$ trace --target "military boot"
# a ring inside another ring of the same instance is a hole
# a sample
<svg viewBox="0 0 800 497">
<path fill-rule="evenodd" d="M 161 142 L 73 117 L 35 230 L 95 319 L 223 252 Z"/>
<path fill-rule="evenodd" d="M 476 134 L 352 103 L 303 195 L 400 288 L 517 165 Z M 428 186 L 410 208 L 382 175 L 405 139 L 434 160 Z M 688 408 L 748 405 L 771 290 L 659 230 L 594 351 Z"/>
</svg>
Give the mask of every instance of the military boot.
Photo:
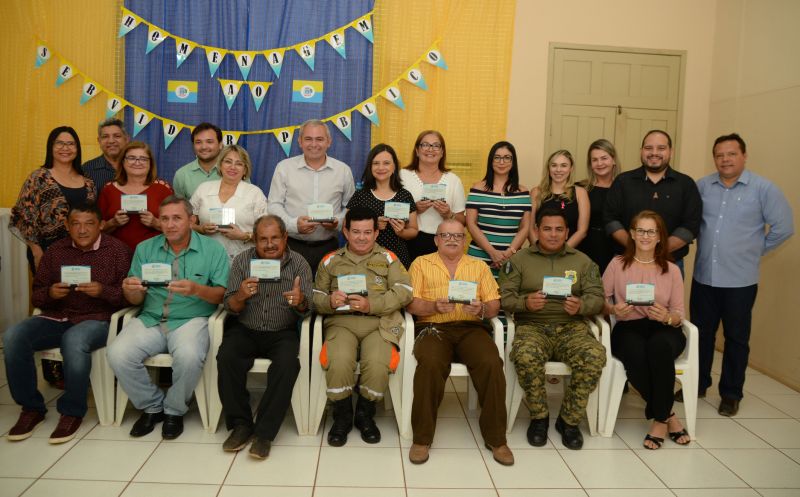
<svg viewBox="0 0 800 497">
<path fill-rule="evenodd" d="M 328 442 L 330 446 L 338 447 L 346 444 L 348 434 L 351 430 L 353 425 L 353 410 L 351 396 L 347 398 L 332 402 L 333 416 L 333 424 L 328 434 Z"/>
<path fill-rule="evenodd" d="M 356 406 L 354 421 L 355 426 L 360 430 L 362 440 L 367 443 L 372 444 L 379 443 L 381 439 L 381 434 L 374 420 L 376 409 L 376 401 L 371 401 L 360 395 L 359 395 Z"/>
</svg>

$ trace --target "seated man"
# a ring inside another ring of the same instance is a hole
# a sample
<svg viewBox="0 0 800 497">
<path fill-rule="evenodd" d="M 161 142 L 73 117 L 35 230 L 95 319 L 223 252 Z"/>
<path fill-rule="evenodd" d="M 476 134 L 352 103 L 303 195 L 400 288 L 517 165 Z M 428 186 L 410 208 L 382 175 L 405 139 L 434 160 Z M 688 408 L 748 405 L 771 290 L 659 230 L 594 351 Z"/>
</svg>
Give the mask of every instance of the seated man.
<svg viewBox="0 0 800 497">
<path fill-rule="evenodd" d="M 536 218 L 537 243 L 513 256 L 500 272 L 501 303 L 506 313 L 515 315 L 516 331 L 510 356 L 515 365 L 519 381 L 524 391 L 531 418 L 527 434 L 528 442 L 534 446 L 546 445 L 549 417 L 545 384 L 545 363 L 550 360 L 564 362 L 571 368 L 572 377 L 565 391 L 560 413 L 555 425 L 565 447 L 576 450 L 582 448 L 583 438 L 578 425 L 584 414 L 589 394 L 595 389 L 606 360 L 605 349 L 593 336 L 583 318 L 597 314 L 603 307 L 603 290 L 598 268 L 586 255 L 566 245 L 568 234 L 567 221 L 562 210 L 545 208 L 538 212 Z"/>
<path fill-rule="evenodd" d="M 22 412 L 17 422 L 7 435 L 8 440 L 17 441 L 30 437 L 35 427 L 44 420 L 46 409 L 44 400 L 37 388 L 36 369 L 33 358 L 34 351 L 60 347 L 64 361 L 65 393 L 57 400 L 57 411 L 62 415 L 49 440 L 53 444 L 67 442 L 74 437 L 86 413 L 92 351 L 105 346 L 107 338 L 110 316 L 125 305 L 120 285 L 129 268 L 131 256 L 128 246 L 113 237 L 101 234 L 100 227 L 102 216 L 94 204 L 84 204 L 71 207 L 66 222 L 69 236 L 51 245 L 43 256 L 33 282 L 32 304 L 41 310 L 42 314 L 28 318 L 8 329 L 4 336 L 4 352 L 6 371 L 10 392 L 15 402 L 22 406 Z M 75 269 L 76 277 L 73 281 L 85 280 L 73 285 L 64 281 L 63 268 Z"/>
<path fill-rule="evenodd" d="M 140 437 L 150 433 L 158 422 L 164 421 L 162 436 L 166 439 L 176 439 L 183 432 L 183 418 L 200 376 L 209 347 L 208 318 L 222 301 L 229 270 L 227 252 L 217 241 L 192 231 L 192 208 L 188 201 L 176 196 L 169 196 L 160 205 L 159 216 L 164 233 L 142 242 L 136 248 L 128 277 L 123 281 L 122 288 L 126 299 L 134 305 L 142 305 L 142 313 L 127 324 L 108 348 L 108 358 L 121 387 L 128 395 L 135 407 L 143 412 L 130 431 L 131 437 Z M 149 357 L 167 352 L 173 356 L 172 384 L 165 395 L 151 380 L 142 361 Z"/>
<path fill-rule="evenodd" d="M 419 318 L 415 327 L 419 332 L 414 347 L 414 354 L 418 362 L 414 378 L 414 396 L 411 418 L 414 442 L 409 452 L 409 460 L 417 465 L 427 461 L 435 430 L 438 408 L 443 398 L 445 384 L 453 361 L 464 363 L 470 372 L 482 408 L 479 423 L 486 447 L 492 450 L 494 459 L 502 465 L 513 465 L 514 457 L 506 443 L 505 377 L 500 353 L 489 333 L 490 328 L 482 319 L 497 316 L 500 306 L 498 287 L 489 268 L 483 261 L 465 254 L 465 239 L 464 226 L 456 220 L 445 220 L 438 227 L 435 240 L 437 252 L 419 257 L 413 262 L 410 269 L 414 298 L 407 310 Z M 450 296 L 448 284 L 452 281 L 476 283 L 475 295 Z M 470 303 L 452 304 L 450 297 L 470 298 Z"/>
<path fill-rule="evenodd" d="M 332 446 L 341 446 L 345 444 L 354 419 L 351 395 L 355 385 L 355 367 L 360 363 L 359 395 L 355 416 L 355 425 L 361 432 L 362 439 L 368 443 L 379 443 L 380 433 L 374 421 L 376 401 L 383 399 L 388 383 L 388 375 L 394 371 L 399 363 L 398 344 L 404 328 L 404 319 L 400 311 L 413 299 L 408 273 L 395 254 L 377 245 L 378 221 L 376 214 L 368 208 L 358 207 L 348 211 L 345 217 L 343 232 L 347 240 L 347 246 L 325 255 L 316 273 L 313 302 L 318 314 L 333 315 L 326 318 L 324 324 L 325 339 L 320 356 L 321 365 L 326 369 L 327 395 L 333 403 L 333 425 L 328 435 L 328 443 Z"/>
<path fill-rule="evenodd" d="M 287 228 L 279 216 L 266 215 L 259 218 L 254 225 L 254 238 L 256 246 L 240 253 L 233 261 L 224 300 L 225 309 L 236 318 L 228 321 L 217 357 L 218 365 L 218 387 L 228 429 L 233 431 L 223 445 L 224 451 L 239 451 L 256 435 L 249 452 L 250 456 L 260 459 L 266 458 L 290 404 L 294 385 L 300 370 L 299 351 L 298 321 L 311 312 L 310 302 L 305 298 L 312 293 L 311 268 L 303 257 L 287 247 Z M 259 356 L 271 360 L 266 390 L 259 404 L 254 425 L 246 383 L 248 372 Z M 250 262 L 259 260 L 278 261 L 275 273 L 259 273 L 253 269 Z"/>
</svg>

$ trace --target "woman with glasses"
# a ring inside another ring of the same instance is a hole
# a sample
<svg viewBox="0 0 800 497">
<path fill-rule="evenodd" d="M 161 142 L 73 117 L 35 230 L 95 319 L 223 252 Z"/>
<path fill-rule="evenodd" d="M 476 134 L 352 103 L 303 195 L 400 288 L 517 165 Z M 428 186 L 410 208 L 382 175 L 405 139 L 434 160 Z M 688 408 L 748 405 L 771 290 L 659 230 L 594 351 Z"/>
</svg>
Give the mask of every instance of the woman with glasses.
<svg viewBox="0 0 800 497">
<path fill-rule="evenodd" d="M 411 262 L 407 241 L 416 237 L 418 233 L 416 206 L 412 194 L 402 187 L 398 169 L 398 160 L 395 150 L 387 144 L 377 144 L 369 153 L 362 179 L 363 188 L 355 192 L 346 207 L 350 209 L 359 206 L 367 207 L 375 212 L 379 217 L 378 225 L 379 233 L 377 240 L 378 244 L 394 252 L 407 269 Z M 386 217 L 386 206 L 387 202 L 407 204 L 409 212 L 406 220 L 399 217 Z"/>
<path fill-rule="evenodd" d="M 587 166 L 588 178 L 585 183 L 590 203 L 590 216 L 589 227 L 585 238 L 577 248 L 586 254 L 599 266 L 601 273 L 605 271 L 614 254 L 617 245 L 614 241 L 605 231 L 605 226 L 603 220 L 603 213 L 606 196 L 613 181 L 621 167 L 613 144 L 606 139 L 598 139 L 589 146 L 587 157 Z"/>
<path fill-rule="evenodd" d="M 70 206 L 95 201 L 94 184 L 92 180 L 83 176 L 81 165 L 81 147 L 79 137 L 73 128 L 66 126 L 60 126 L 51 131 L 47 139 L 45 163 L 31 173 L 23 184 L 16 203 L 12 209 L 9 230 L 27 244 L 27 252 L 30 269 L 34 273 L 45 250 L 54 242 L 68 235 L 65 223 Z"/>
<path fill-rule="evenodd" d="M 543 208 L 549 207 L 561 210 L 565 213 L 568 222 L 569 236 L 566 243 L 571 247 L 576 248 L 586 235 L 589 224 L 590 211 L 589 198 L 585 188 L 574 185 L 573 178 L 574 160 L 569 151 L 561 149 L 551 154 L 542 173 L 542 179 L 537 187 L 533 188 L 531 195 L 531 201 L 532 207 L 531 218 L 535 219 L 536 211 Z M 536 242 L 536 231 L 532 225 L 529 237 L 532 245 Z"/>
<path fill-rule="evenodd" d="M 113 182 L 107 183 L 101 192 L 98 204 L 104 218 L 103 231 L 118 238 L 134 250 L 140 242 L 162 233 L 159 218 L 159 208 L 162 200 L 173 194 L 173 190 L 167 182 L 157 177 L 156 163 L 149 145 L 140 141 L 129 142 L 121 154 L 121 165 Z"/>
<path fill-rule="evenodd" d="M 247 182 L 252 173 L 252 165 L 249 155 L 245 149 L 238 145 L 229 145 L 224 148 L 219 156 L 219 173 L 222 179 L 201 183 L 192 195 L 190 202 L 198 219 L 198 224 L 193 226 L 195 230 L 218 240 L 225 248 L 231 260 L 242 251 L 253 245 L 253 226 L 258 218 L 267 213 L 267 200 L 262 190 L 257 186 Z"/>
<path fill-rule="evenodd" d="M 410 192 L 415 200 L 419 230 L 417 237 L 408 241 L 410 256 L 412 261 L 418 256 L 432 253 L 437 250 L 434 240 L 437 227 L 443 219 L 455 219 L 465 225 L 465 197 L 462 183 L 459 177 L 446 168 L 446 148 L 443 136 L 436 130 L 425 130 L 418 135 L 412 153 L 412 162 L 405 168 L 399 172 L 403 187 Z"/>
<path fill-rule="evenodd" d="M 654 211 L 644 210 L 631 220 L 629 239 L 624 254 L 613 259 L 603 275 L 603 284 L 607 301 L 604 312 L 615 317 L 616 322 L 611 335 L 612 354 L 624 363 L 628 380 L 646 401 L 645 418 L 654 420 L 643 442 L 645 449 L 655 450 L 661 447 L 667 436 L 680 445 L 690 444 L 690 436 L 672 410 L 675 376 L 674 361 L 684 349 L 686 340 L 681 328 L 684 311 L 684 292 L 683 281 L 679 268 L 672 262 L 668 245 L 668 235 L 663 219 Z"/>
<path fill-rule="evenodd" d="M 470 190 L 466 205 L 466 224 L 472 239 L 468 250 L 468 254 L 483 260 L 490 266 L 493 275 L 497 278 L 499 267 L 522 247 L 527 238 L 530 225 L 530 215 L 531 207 L 528 188 L 519 184 L 518 162 L 514 146 L 510 142 L 502 141 L 493 145 L 488 156 L 486 173 L 484 179 L 474 184 Z"/>
</svg>

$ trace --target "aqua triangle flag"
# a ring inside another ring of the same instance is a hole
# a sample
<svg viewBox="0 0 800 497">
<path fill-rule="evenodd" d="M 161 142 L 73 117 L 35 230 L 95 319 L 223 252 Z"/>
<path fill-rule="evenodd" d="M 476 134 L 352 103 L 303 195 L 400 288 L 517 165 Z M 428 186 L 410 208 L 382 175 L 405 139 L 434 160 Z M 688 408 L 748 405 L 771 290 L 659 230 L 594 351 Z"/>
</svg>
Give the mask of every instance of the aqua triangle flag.
<svg viewBox="0 0 800 497">
<path fill-rule="evenodd" d="M 265 52 L 264 55 L 273 71 L 275 73 L 276 77 L 280 77 L 284 53 L 284 50 L 275 50 L 270 52 Z"/>
<path fill-rule="evenodd" d="M 100 91 L 96 84 L 90 81 L 86 81 L 82 88 L 82 92 L 80 102 L 81 105 L 85 104 L 89 100 L 97 95 Z"/>
<path fill-rule="evenodd" d="M 237 97 L 241 87 L 241 82 L 233 80 L 225 80 L 219 79 L 228 109 L 230 110 Z"/>
<path fill-rule="evenodd" d="M 421 72 L 418 68 L 413 68 L 407 72 L 406 79 L 416 86 L 424 90 L 428 90 L 428 87 Z"/>
<path fill-rule="evenodd" d="M 314 43 L 307 43 L 300 46 L 295 47 L 296 52 L 297 52 L 310 68 L 313 72 L 314 68 L 315 58 L 315 47 Z"/>
<path fill-rule="evenodd" d="M 255 52 L 233 52 L 236 59 L 236 62 L 239 68 L 244 80 L 247 80 L 249 73 L 254 61 L 255 56 Z"/>
<path fill-rule="evenodd" d="M 149 54 L 154 48 L 162 43 L 166 37 L 162 31 L 155 27 L 151 26 L 148 32 L 148 37 L 146 50 L 146 54 Z"/>
<path fill-rule="evenodd" d="M 331 119 L 337 128 L 346 136 L 348 140 L 352 140 L 351 136 L 352 126 L 351 117 L 351 113 L 350 111 L 342 113 L 335 116 Z"/>
<path fill-rule="evenodd" d="M 133 138 L 152 120 L 153 114 L 141 109 L 134 108 L 134 127 Z"/>
<path fill-rule="evenodd" d="M 400 109 L 405 110 L 405 106 L 399 88 L 395 86 L 391 86 L 386 89 L 383 96 L 388 100 L 400 108 Z"/>
<path fill-rule="evenodd" d="M 370 43 L 374 43 L 372 26 L 371 19 L 371 15 L 369 14 L 353 22 L 351 25 L 354 28 L 367 39 Z"/>
<path fill-rule="evenodd" d="M 48 47 L 44 45 L 39 45 L 37 48 L 37 55 L 36 59 L 35 68 L 38 68 L 50 59 L 51 55 L 50 51 Z"/>
<path fill-rule="evenodd" d="M 291 151 L 292 139 L 294 131 L 294 127 L 288 127 L 286 128 L 281 128 L 273 130 L 273 134 L 278 141 L 286 155 L 288 157 Z"/>
<path fill-rule="evenodd" d="M 222 61 L 224 57 L 225 53 L 219 50 L 215 49 L 210 49 L 206 48 L 206 55 L 209 66 L 210 73 L 211 77 L 213 77 Z"/>
<path fill-rule="evenodd" d="M 335 49 L 342 58 L 347 59 L 346 54 L 345 37 L 344 28 L 339 29 L 339 30 L 332 32 L 327 35 L 326 39 L 330 46 Z"/>
<path fill-rule="evenodd" d="M 182 127 L 179 123 L 172 121 L 163 121 L 164 146 L 165 150 L 170 146 L 174 139 L 181 131 Z"/>
<path fill-rule="evenodd" d="M 124 102 L 115 96 L 108 97 L 106 108 L 106 120 L 112 117 L 122 110 L 125 106 Z"/>
<path fill-rule="evenodd" d="M 250 93 L 253 99 L 257 112 L 259 111 L 268 90 L 272 83 L 253 82 L 249 83 Z"/>
<path fill-rule="evenodd" d="M 431 64 L 440 68 L 447 70 L 448 66 L 445 60 L 442 55 L 438 49 L 432 49 L 428 51 L 426 56 L 426 60 Z"/>
<path fill-rule="evenodd" d="M 135 16 L 125 9 L 123 9 L 123 14 L 118 34 L 118 38 L 124 36 L 136 27 L 139 23 L 139 19 Z"/>
<path fill-rule="evenodd" d="M 74 71 L 71 65 L 67 63 L 63 63 L 59 68 L 57 79 L 55 84 L 57 88 L 59 86 L 74 76 Z"/>
<path fill-rule="evenodd" d="M 379 127 L 380 123 L 377 111 L 377 107 L 374 98 L 364 102 L 359 108 L 359 112 L 367 118 L 374 124 Z"/>
</svg>

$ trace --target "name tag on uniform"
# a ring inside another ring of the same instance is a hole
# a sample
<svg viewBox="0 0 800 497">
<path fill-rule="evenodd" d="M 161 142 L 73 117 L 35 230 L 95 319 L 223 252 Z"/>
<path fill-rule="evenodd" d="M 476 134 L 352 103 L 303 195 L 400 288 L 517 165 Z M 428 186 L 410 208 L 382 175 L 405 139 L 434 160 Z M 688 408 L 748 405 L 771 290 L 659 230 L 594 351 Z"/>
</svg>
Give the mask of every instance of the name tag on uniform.
<svg viewBox="0 0 800 497">
<path fill-rule="evenodd" d="M 342 275 L 337 277 L 338 289 L 349 295 L 357 295 L 366 296 L 368 295 L 366 281 L 366 275 L 362 274 L 357 274 L 355 275 Z"/>
<path fill-rule="evenodd" d="M 636 306 L 652 306 L 655 302 L 655 285 L 642 283 L 632 283 L 626 285 L 626 296 L 625 300 L 628 304 Z"/>
<path fill-rule="evenodd" d="M 250 277 L 256 277 L 261 281 L 269 281 L 271 282 L 280 281 L 280 260 L 274 259 L 251 259 L 250 264 Z"/>
<path fill-rule="evenodd" d="M 332 204 L 326 203 L 316 203 L 308 205 L 308 214 L 310 221 L 315 222 L 326 223 L 334 221 L 333 207 Z"/>
<path fill-rule="evenodd" d="M 446 194 L 447 185 L 443 184 L 436 183 L 432 184 L 424 184 L 422 194 L 422 200 L 445 200 Z"/>
<path fill-rule="evenodd" d="M 142 265 L 142 282 L 143 286 L 167 286 L 171 280 L 172 276 L 172 269 L 170 264 L 160 263 L 146 263 Z"/>
<path fill-rule="evenodd" d="M 571 288 L 574 280 L 570 278 L 546 276 L 543 279 L 542 292 L 548 299 L 564 300 L 571 295 Z"/>
<path fill-rule="evenodd" d="M 147 210 L 147 194 L 123 194 L 121 197 L 121 209 L 129 213 L 138 213 Z"/>
<path fill-rule="evenodd" d="M 410 206 L 408 203 L 400 202 L 386 202 L 384 208 L 384 216 L 391 219 L 408 220 L 410 213 Z"/>
<path fill-rule="evenodd" d="M 84 283 L 91 283 L 91 266 L 71 266 L 65 265 L 61 267 L 61 282 L 69 284 L 72 287 Z"/>
<path fill-rule="evenodd" d="M 470 304 L 477 296 L 477 282 L 455 280 L 451 280 L 448 284 L 448 301 L 452 303 Z"/>
<path fill-rule="evenodd" d="M 209 208 L 210 223 L 223 228 L 231 228 L 235 223 L 235 208 Z"/>
</svg>

